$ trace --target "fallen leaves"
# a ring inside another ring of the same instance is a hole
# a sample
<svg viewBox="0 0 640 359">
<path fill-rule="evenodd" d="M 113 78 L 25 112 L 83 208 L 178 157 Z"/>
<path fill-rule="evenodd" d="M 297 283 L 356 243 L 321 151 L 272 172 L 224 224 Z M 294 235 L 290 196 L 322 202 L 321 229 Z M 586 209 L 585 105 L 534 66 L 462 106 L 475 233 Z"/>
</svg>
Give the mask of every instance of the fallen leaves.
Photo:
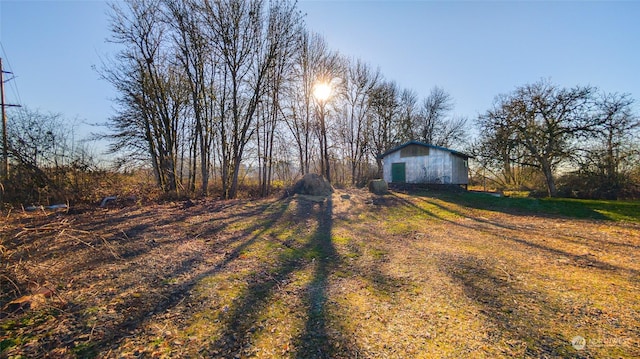
<svg viewBox="0 0 640 359">
<path fill-rule="evenodd" d="M 15 215 L 2 225 L 2 259 L 11 272 L 0 272 L 4 292 L 1 297 L 4 318 L 0 319 L 0 355 L 79 357 L 274 357 L 511 357 L 576 356 L 568 340 L 581 334 L 599 346 L 588 349 L 591 356 L 640 356 L 632 342 L 619 339 L 637 337 L 639 299 L 637 283 L 630 274 L 640 272 L 635 249 L 640 248 L 636 225 L 536 217 L 474 209 L 435 197 L 399 194 L 378 196 L 352 189 L 320 202 L 297 199 L 246 201 L 200 201 L 187 205 L 172 203 L 69 215 Z"/>
</svg>

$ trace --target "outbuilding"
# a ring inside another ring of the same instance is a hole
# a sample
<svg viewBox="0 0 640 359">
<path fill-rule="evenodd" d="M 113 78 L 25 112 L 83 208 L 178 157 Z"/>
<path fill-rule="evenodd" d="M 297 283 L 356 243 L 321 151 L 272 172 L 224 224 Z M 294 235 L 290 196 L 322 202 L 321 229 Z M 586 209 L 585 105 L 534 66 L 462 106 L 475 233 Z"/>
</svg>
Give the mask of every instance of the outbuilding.
<svg viewBox="0 0 640 359">
<path fill-rule="evenodd" d="M 468 159 L 472 156 L 446 148 L 417 141 L 410 141 L 387 151 L 381 155 L 383 166 L 383 179 L 389 183 L 434 184 L 461 185 L 467 186 L 468 182 Z"/>
</svg>

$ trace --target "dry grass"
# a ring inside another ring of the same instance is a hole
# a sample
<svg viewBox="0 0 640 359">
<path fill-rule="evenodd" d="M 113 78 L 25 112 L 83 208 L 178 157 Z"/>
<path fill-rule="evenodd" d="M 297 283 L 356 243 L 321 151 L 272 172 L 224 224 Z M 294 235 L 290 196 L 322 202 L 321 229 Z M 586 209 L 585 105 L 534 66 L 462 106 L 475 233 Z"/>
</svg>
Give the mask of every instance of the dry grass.
<svg viewBox="0 0 640 359">
<path fill-rule="evenodd" d="M 374 195 L 352 190 L 335 194 L 322 204 L 302 197 L 283 200 L 197 202 L 192 208 L 178 203 L 95 211 L 74 215 L 12 214 L 2 226 L 3 274 L 15 284 L 1 280 L 0 357 L 92 357 L 123 358 L 146 357 L 385 358 L 640 357 L 639 225 L 634 223 L 558 218 L 475 209 L 464 205 L 453 196 Z M 586 347 L 578 351 L 570 344 L 575 335 L 586 338 Z M 44 295 L 43 288 L 53 289 L 54 294 Z M 15 303 L 21 297 L 29 306 Z"/>
</svg>

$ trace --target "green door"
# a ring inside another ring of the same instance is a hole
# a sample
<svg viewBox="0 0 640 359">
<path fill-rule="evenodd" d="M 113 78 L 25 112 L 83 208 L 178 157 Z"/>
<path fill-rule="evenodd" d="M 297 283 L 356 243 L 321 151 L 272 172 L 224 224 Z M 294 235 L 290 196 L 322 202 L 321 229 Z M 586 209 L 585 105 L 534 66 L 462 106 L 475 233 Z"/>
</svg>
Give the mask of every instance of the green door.
<svg viewBox="0 0 640 359">
<path fill-rule="evenodd" d="M 402 183 L 406 182 L 406 178 L 405 163 L 392 163 L 392 181 L 390 182 L 397 183 Z"/>
</svg>

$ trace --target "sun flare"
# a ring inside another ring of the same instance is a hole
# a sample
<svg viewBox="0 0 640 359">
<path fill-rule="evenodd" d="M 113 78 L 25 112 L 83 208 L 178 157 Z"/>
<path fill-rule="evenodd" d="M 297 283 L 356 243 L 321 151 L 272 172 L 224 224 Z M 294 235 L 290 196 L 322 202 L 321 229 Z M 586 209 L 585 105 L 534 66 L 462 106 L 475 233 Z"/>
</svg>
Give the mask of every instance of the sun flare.
<svg viewBox="0 0 640 359">
<path fill-rule="evenodd" d="M 319 83 L 315 85 L 313 93 L 315 98 L 320 101 L 325 101 L 331 96 L 332 90 L 331 85 L 327 83 Z"/>
</svg>

